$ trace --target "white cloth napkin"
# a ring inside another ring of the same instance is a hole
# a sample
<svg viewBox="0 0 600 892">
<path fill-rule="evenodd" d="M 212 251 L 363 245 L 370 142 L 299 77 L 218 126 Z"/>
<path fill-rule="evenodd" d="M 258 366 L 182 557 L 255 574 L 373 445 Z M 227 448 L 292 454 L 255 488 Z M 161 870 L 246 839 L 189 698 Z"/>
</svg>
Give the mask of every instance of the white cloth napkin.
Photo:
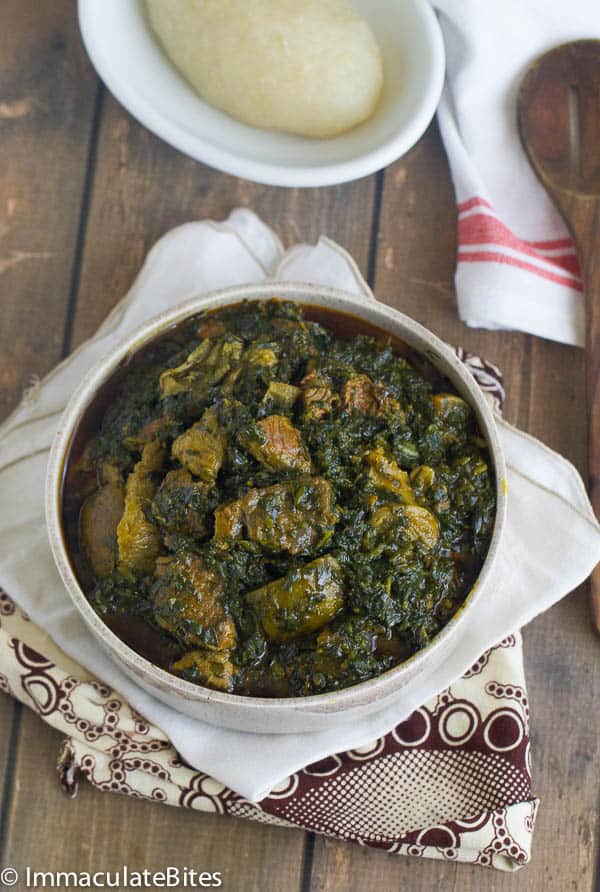
<svg viewBox="0 0 600 892">
<path fill-rule="evenodd" d="M 480 604 L 477 621 L 467 626 L 444 665 L 419 677 L 404 689 L 398 703 L 373 716 L 332 730 L 298 735 L 255 735 L 216 728 L 178 713 L 143 691 L 103 652 L 80 619 L 63 586 L 50 553 L 44 521 L 43 496 L 47 455 L 61 412 L 84 373 L 132 328 L 177 302 L 217 287 L 272 278 L 339 285 L 370 300 L 374 298 L 352 259 L 334 243 L 322 238 L 316 246 L 298 246 L 284 254 L 275 234 L 248 210 L 236 210 L 224 224 L 201 222 L 187 224 L 168 233 L 153 247 L 132 289 L 92 338 L 55 370 L 21 404 L 0 430 L 0 585 L 66 653 L 120 693 L 139 712 L 165 732 L 186 761 L 251 800 L 260 800 L 289 774 L 329 754 L 361 746 L 387 732 L 413 710 L 460 676 L 487 648 L 526 623 L 580 583 L 600 558 L 600 529 L 592 513 L 581 479 L 570 464 L 535 440 L 498 421 L 508 461 L 509 519 L 497 572 Z"/>
<path fill-rule="evenodd" d="M 466 324 L 488 328 L 518 329 L 577 346 L 584 344 L 584 310 L 582 285 L 575 249 L 564 223 L 531 169 L 521 144 L 517 128 L 516 100 L 521 80 L 533 59 L 556 45 L 577 38 L 600 38 L 600 3 L 596 0 L 454 0 L 431 0 L 439 15 L 447 53 L 447 85 L 437 114 L 454 181 L 458 207 L 458 251 L 456 280 L 459 314 Z"/>
</svg>

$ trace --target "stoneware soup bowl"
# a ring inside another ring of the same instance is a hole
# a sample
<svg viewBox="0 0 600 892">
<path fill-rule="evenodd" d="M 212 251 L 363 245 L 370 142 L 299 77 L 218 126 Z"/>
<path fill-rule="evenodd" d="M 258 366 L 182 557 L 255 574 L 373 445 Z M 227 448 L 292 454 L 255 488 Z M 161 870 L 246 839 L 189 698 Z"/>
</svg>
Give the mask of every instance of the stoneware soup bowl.
<svg viewBox="0 0 600 892">
<path fill-rule="evenodd" d="M 180 712 L 213 724 L 250 732 L 271 733 L 309 732 L 343 724 L 379 710 L 396 700 L 401 708 L 403 688 L 423 673 L 441 667 L 449 651 L 460 643 L 460 637 L 485 595 L 486 585 L 496 559 L 505 521 L 506 505 L 505 464 L 493 416 L 484 395 L 452 350 L 424 327 L 388 306 L 331 289 L 290 283 L 244 286 L 201 296 L 154 318 L 128 337 L 88 373 L 67 406 L 53 444 L 47 474 L 46 513 L 50 542 L 56 564 L 72 601 L 96 640 L 141 687 Z M 389 335 L 425 356 L 453 385 L 457 391 L 471 406 L 489 446 L 496 479 L 497 512 L 491 543 L 482 569 L 464 604 L 440 633 L 423 649 L 404 662 L 373 679 L 336 692 L 296 698 L 266 698 L 235 695 L 204 688 L 173 675 L 146 660 L 114 634 L 92 608 L 79 583 L 67 548 L 62 519 L 62 482 L 71 444 L 85 415 L 103 385 L 138 350 L 191 315 L 247 300 L 264 300 L 278 298 L 299 302 L 307 307 L 320 307 L 350 316 L 349 330 Z"/>
</svg>

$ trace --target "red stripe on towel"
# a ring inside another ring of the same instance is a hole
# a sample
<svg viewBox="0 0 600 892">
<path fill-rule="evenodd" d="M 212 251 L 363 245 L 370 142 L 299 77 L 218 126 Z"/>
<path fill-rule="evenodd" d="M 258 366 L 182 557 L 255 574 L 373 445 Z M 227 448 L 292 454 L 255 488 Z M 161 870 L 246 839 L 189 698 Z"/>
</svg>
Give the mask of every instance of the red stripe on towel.
<svg viewBox="0 0 600 892">
<path fill-rule="evenodd" d="M 535 274 L 542 278 L 549 280 L 561 285 L 566 286 L 582 293 L 583 290 L 582 283 L 570 277 L 562 276 L 541 268 L 533 264 L 515 257 L 498 252 L 486 250 L 481 251 L 459 252 L 458 257 L 458 263 L 483 262 L 494 262 L 512 266 Z"/>
<path fill-rule="evenodd" d="M 574 249 L 574 244 L 571 238 L 566 238 L 562 239 L 542 241 L 526 242 L 530 245 L 535 248 L 543 249 L 547 250 L 565 248 L 569 248 Z"/>
<path fill-rule="evenodd" d="M 462 203 L 460 203 L 457 205 L 459 213 L 461 213 L 471 209 L 476 206 L 481 206 L 492 209 L 492 206 L 489 202 L 482 198 L 477 196 L 475 196 Z"/>
<path fill-rule="evenodd" d="M 561 238 L 563 239 L 540 240 L 534 241 L 520 240 L 525 244 L 533 248 L 548 250 L 567 248 L 574 250 L 574 244 L 571 238 Z M 493 212 L 495 214 L 495 210 L 490 202 L 480 196 L 474 196 L 469 199 L 457 204 L 458 213 L 462 214 L 478 206 Z"/>
<path fill-rule="evenodd" d="M 515 250 L 524 255 L 535 258 L 546 263 L 557 267 L 576 277 L 580 277 L 580 268 L 576 254 L 571 251 L 557 256 L 547 256 L 542 254 L 529 243 L 516 237 L 508 227 L 495 217 L 485 214 L 475 214 L 463 219 L 459 219 L 458 226 L 458 240 L 460 245 L 474 245 L 493 244 Z"/>
</svg>

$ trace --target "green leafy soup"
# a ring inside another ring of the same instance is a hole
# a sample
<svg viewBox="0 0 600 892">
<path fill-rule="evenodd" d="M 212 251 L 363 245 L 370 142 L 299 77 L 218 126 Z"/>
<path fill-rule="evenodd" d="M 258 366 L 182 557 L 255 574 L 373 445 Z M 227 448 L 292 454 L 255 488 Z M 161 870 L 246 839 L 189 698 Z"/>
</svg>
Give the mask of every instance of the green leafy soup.
<svg viewBox="0 0 600 892">
<path fill-rule="evenodd" d="M 489 543 L 495 515 L 495 483 L 487 447 L 471 409 L 429 363 L 377 332 L 356 334 L 349 316 L 281 301 L 246 303 L 193 317 L 136 354 L 103 389 L 75 435 L 62 490 L 64 523 L 74 567 L 93 607 L 123 639 L 155 663 L 191 681 L 223 691 L 256 696 L 302 696 L 340 689 L 380 675 L 426 645 L 458 610 L 480 571 Z"/>
</svg>

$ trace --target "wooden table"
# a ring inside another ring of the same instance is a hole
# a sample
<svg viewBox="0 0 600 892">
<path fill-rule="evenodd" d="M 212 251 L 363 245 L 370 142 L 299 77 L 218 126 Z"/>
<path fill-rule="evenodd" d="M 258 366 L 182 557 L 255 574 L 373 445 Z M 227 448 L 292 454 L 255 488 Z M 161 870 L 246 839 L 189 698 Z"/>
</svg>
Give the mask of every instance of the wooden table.
<svg viewBox="0 0 600 892">
<path fill-rule="evenodd" d="M 216 172 L 181 155 L 137 124 L 100 85 L 81 46 L 73 0 L 3 0 L 0 12 L 0 410 L 3 416 L 13 408 L 33 376 L 42 376 L 92 332 L 131 283 L 148 249 L 166 230 L 185 221 L 208 217 L 223 219 L 235 205 L 251 206 L 290 244 L 327 234 L 351 251 L 381 299 L 411 315 L 449 341 L 486 355 L 506 371 L 508 418 L 585 468 L 585 426 L 582 351 L 520 334 L 469 330 L 458 321 L 454 294 L 455 204 L 446 161 L 435 124 L 407 156 L 380 174 L 349 185 L 318 190 L 286 190 L 250 184 Z M 66 800 L 54 774 L 60 737 L 34 715 L 5 696 L 0 701 L 1 857 L 3 865 L 50 870 L 109 870 L 121 865 L 158 870 L 169 864 L 222 871 L 225 890 L 376 890 L 579 890 L 594 889 L 597 863 L 600 663 L 584 593 L 578 591 L 525 629 L 526 663 L 532 708 L 534 781 L 541 802 L 532 864 L 514 877 L 449 863 L 414 861 L 316 837 L 308 833 L 199 814 L 97 792 L 83 785 L 76 800 Z"/>
</svg>

